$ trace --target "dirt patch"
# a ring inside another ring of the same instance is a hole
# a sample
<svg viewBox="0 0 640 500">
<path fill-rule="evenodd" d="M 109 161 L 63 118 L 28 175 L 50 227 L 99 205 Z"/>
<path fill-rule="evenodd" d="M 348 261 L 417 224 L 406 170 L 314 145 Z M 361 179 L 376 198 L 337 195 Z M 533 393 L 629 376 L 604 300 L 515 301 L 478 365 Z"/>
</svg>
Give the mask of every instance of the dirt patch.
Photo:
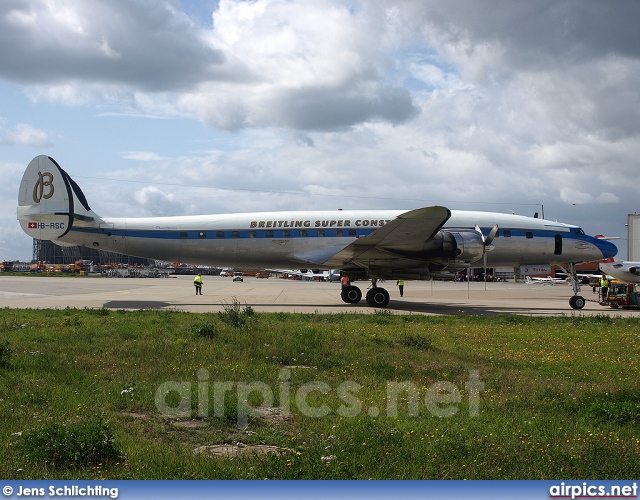
<svg viewBox="0 0 640 500">
<path fill-rule="evenodd" d="M 275 424 L 280 424 L 288 421 L 293 417 L 289 414 L 283 414 L 281 408 L 277 407 L 270 407 L 261 406 L 252 408 L 252 416 L 259 418 L 264 421 L 268 423 Z"/>
<path fill-rule="evenodd" d="M 188 429 L 200 429 L 204 428 L 208 426 L 208 422 L 201 420 L 190 420 L 188 421 L 175 421 L 171 422 L 171 426 L 172 425 L 179 428 Z"/>
<path fill-rule="evenodd" d="M 223 444 L 204 446 L 200 446 L 194 450 L 194 454 L 205 454 L 215 458 L 232 458 L 247 455 L 265 455 L 272 454 L 279 456 L 289 451 L 289 450 L 270 445 L 255 445 L 238 442 L 233 444 Z"/>
<path fill-rule="evenodd" d="M 131 412 L 120 412 L 121 415 L 127 417 L 137 419 L 147 419 L 149 415 L 139 413 Z"/>
</svg>

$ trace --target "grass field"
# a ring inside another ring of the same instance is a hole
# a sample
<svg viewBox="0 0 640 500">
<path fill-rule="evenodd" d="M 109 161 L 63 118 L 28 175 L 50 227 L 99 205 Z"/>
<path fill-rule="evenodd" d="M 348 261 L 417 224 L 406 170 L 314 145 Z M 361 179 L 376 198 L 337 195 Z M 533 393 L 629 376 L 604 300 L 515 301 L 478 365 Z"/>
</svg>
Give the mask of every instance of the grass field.
<svg viewBox="0 0 640 500">
<path fill-rule="evenodd" d="M 202 314 L 165 311 L 55 310 L 0 309 L 0 431 L 1 438 L 0 477 L 7 479 L 264 479 L 367 479 L 630 479 L 640 477 L 639 320 L 604 316 L 547 318 L 394 315 L 386 313 L 360 315 L 258 314 L 235 303 L 222 313 Z M 214 453 L 243 452 L 231 457 Z"/>
</svg>

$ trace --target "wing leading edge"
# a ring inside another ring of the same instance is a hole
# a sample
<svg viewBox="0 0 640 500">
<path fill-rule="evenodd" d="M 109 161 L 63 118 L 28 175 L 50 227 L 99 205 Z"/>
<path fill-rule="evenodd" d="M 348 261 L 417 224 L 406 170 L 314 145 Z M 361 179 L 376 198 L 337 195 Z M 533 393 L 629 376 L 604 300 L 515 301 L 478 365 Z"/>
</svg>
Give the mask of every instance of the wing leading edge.
<svg viewBox="0 0 640 500">
<path fill-rule="evenodd" d="M 439 206 L 431 206 L 405 212 L 392 221 L 379 228 L 368 236 L 357 239 L 328 260 L 324 264 L 333 268 L 344 268 L 356 266 L 365 268 L 398 259 L 402 259 L 407 255 L 420 252 L 428 241 L 432 239 L 450 217 L 451 213 L 448 208 Z"/>
</svg>

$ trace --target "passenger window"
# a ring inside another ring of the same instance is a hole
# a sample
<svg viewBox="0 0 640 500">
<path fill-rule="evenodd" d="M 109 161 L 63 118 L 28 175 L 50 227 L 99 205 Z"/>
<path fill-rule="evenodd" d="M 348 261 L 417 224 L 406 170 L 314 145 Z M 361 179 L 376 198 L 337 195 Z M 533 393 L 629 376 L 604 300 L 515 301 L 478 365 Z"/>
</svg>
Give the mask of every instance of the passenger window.
<svg viewBox="0 0 640 500">
<path fill-rule="evenodd" d="M 509 230 L 504 230 L 503 234 L 505 238 L 506 237 L 511 237 L 511 231 Z"/>
<path fill-rule="evenodd" d="M 525 234 L 527 239 L 532 239 L 533 237 L 533 233 L 529 231 L 528 230 Z"/>
</svg>

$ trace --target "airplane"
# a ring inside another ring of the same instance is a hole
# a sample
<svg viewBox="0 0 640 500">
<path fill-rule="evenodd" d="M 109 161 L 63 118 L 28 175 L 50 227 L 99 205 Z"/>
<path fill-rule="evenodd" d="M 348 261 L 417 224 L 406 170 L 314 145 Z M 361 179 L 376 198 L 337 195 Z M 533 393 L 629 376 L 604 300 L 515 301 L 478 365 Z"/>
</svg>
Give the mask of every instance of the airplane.
<svg viewBox="0 0 640 500">
<path fill-rule="evenodd" d="M 526 276 L 525 283 L 528 284 L 538 284 L 547 285 L 564 284 L 569 283 L 567 279 L 560 278 L 556 278 L 549 276 L 541 278 L 537 277 Z"/>
<path fill-rule="evenodd" d="M 599 264 L 599 268 L 604 274 L 628 283 L 640 283 L 640 262 L 626 261 L 615 261 L 613 262 L 602 262 Z"/>
<path fill-rule="evenodd" d="M 315 272 L 312 270 L 308 270 L 304 272 L 300 270 L 279 270 L 275 272 L 287 274 L 287 275 L 299 277 L 301 279 L 307 281 L 322 281 L 331 282 L 340 280 L 340 270 L 328 270 L 319 272 Z"/>
<path fill-rule="evenodd" d="M 386 307 L 390 300 L 388 290 L 378 286 L 378 279 L 428 280 L 466 269 L 528 265 L 559 265 L 571 275 L 574 293 L 569 302 L 573 309 L 582 309 L 587 301 L 579 295 L 580 288 L 575 269 L 576 263 L 596 261 L 615 256 L 618 250 L 614 244 L 589 236 L 578 226 L 538 218 L 490 212 L 452 210 L 443 206 L 431 206 L 410 210 L 354 210 L 269 212 L 187 216 L 123 218 L 102 217 L 92 210 L 79 185 L 49 156 L 41 155 L 34 158 L 26 168 L 19 190 L 17 216 L 22 228 L 29 236 L 64 246 L 81 246 L 146 258 L 204 265 L 279 269 L 286 268 L 338 269 L 350 282 L 340 290 L 344 303 L 358 303 L 362 297 L 361 289 L 351 283 L 358 279 L 371 280 L 371 285 L 365 297 L 370 307 Z"/>
</svg>

